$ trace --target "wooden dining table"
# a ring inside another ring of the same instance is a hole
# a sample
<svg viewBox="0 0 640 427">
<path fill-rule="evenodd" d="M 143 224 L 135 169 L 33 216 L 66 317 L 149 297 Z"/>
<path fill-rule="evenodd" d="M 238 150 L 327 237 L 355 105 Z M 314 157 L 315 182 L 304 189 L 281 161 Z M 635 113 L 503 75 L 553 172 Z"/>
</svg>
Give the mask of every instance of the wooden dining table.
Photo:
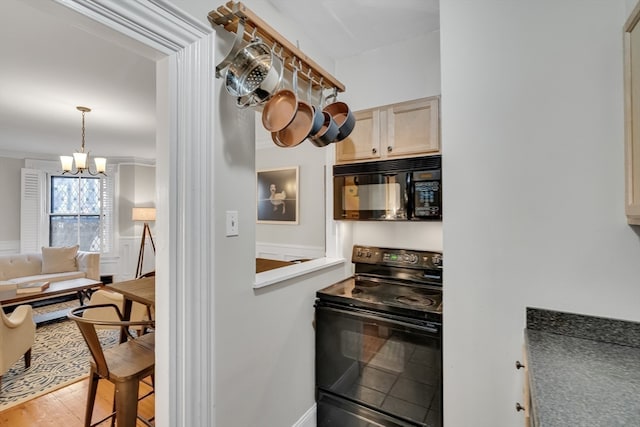
<svg viewBox="0 0 640 427">
<path fill-rule="evenodd" d="M 120 293 L 124 296 L 125 300 L 124 315 L 126 319 L 130 318 L 132 302 L 138 302 L 149 307 L 155 307 L 155 276 L 108 284 L 106 288 L 112 291 Z"/>
<path fill-rule="evenodd" d="M 122 294 L 124 298 L 123 316 L 125 320 L 130 320 L 132 307 L 133 302 L 137 302 L 147 306 L 150 320 L 154 320 L 151 317 L 151 309 L 155 307 L 155 276 L 143 278 L 109 284 L 106 289 Z M 126 341 L 126 337 L 124 334 L 121 338 L 122 342 Z"/>
</svg>

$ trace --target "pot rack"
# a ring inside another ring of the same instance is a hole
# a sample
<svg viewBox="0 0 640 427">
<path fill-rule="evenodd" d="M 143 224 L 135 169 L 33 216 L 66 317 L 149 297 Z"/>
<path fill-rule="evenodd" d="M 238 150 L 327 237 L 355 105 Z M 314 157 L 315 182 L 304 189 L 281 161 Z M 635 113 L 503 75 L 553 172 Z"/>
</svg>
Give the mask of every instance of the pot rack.
<svg viewBox="0 0 640 427">
<path fill-rule="evenodd" d="M 248 41 L 257 36 L 272 49 L 282 57 L 286 68 L 293 72 L 293 63 L 298 63 L 298 75 L 301 80 L 311 81 L 314 86 L 321 86 L 325 88 L 333 88 L 339 92 L 345 92 L 345 85 L 325 70 L 247 7 L 241 2 L 228 1 L 225 5 L 219 7 L 208 14 L 208 19 L 212 26 L 221 26 L 230 33 L 237 33 L 240 22 L 240 29 L 243 33 L 242 39 Z M 218 76 L 221 67 L 224 61 L 215 68 Z"/>
</svg>

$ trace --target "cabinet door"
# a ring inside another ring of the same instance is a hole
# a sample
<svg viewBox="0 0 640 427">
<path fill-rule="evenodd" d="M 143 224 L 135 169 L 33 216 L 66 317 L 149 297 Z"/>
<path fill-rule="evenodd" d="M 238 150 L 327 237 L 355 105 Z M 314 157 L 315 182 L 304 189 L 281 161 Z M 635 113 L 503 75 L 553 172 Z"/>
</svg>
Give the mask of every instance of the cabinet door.
<svg viewBox="0 0 640 427">
<path fill-rule="evenodd" d="M 523 388 L 522 403 L 518 402 L 516 405 L 516 411 L 524 411 L 524 427 L 532 427 L 531 420 L 531 399 L 529 378 L 528 361 L 527 355 L 526 344 L 523 348 L 523 354 L 522 359 L 524 363 L 520 363 L 519 361 L 516 361 L 516 367 L 518 370 L 523 369 Z"/>
<path fill-rule="evenodd" d="M 440 148 L 439 121 L 439 96 L 398 104 L 390 107 L 385 111 L 387 124 L 382 146 L 388 157 L 418 155 L 438 152 Z"/>
<path fill-rule="evenodd" d="M 625 160 L 626 204 L 625 208 L 628 224 L 640 225 L 640 28 L 637 24 L 640 20 L 640 3 L 633 11 L 625 24 L 624 43 L 624 51 L 625 65 L 624 69 L 625 95 Z"/>
<path fill-rule="evenodd" d="M 374 160 L 380 158 L 380 114 L 378 109 L 373 110 L 365 110 L 353 113 L 357 121 L 351 134 L 346 138 L 336 144 L 336 159 L 337 163 L 348 163 L 360 160 Z"/>
</svg>

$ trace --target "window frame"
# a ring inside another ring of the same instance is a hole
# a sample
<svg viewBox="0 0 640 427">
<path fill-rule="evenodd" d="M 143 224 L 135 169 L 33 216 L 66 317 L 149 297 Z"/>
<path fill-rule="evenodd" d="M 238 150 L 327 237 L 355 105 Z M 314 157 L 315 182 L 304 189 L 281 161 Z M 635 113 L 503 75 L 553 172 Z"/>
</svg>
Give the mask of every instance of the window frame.
<svg viewBox="0 0 640 427">
<path fill-rule="evenodd" d="M 108 195 L 104 188 L 106 184 L 105 179 L 100 176 L 91 176 L 71 175 L 56 173 L 49 173 L 47 176 L 47 203 L 48 245 L 52 246 L 52 217 L 72 217 L 77 218 L 76 222 L 77 226 L 76 239 L 75 243 L 82 248 L 81 239 L 81 218 L 85 217 L 90 218 L 98 218 L 98 235 L 100 243 L 100 248 L 98 252 L 102 254 L 110 252 L 108 246 L 108 242 L 105 243 L 106 213 L 104 207 L 105 203 L 105 199 Z M 76 200 L 77 207 L 77 211 L 73 213 L 54 213 L 53 208 L 54 189 L 53 181 L 58 178 L 67 179 L 78 179 L 80 189 L 82 185 L 80 180 L 85 179 L 98 180 L 98 201 L 100 209 L 98 213 L 82 213 L 80 208 L 81 202 L 82 191 L 78 190 L 78 196 Z M 90 248 L 85 250 L 92 251 Z"/>
<path fill-rule="evenodd" d="M 21 252 L 39 252 L 42 246 L 48 246 L 50 240 L 49 217 L 50 213 L 51 181 L 52 176 L 63 176 L 60 170 L 59 162 L 43 160 L 26 159 L 22 174 L 21 193 L 22 200 L 21 217 Z M 107 164 L 106 176 L 100 176 L 102 201 L 101 210 L 101 258 L 113 257 L 118 255 L 117 218 L 118 206 L 117 184 L 119 171 L 117 164 Z M 25 198 L 26 190 L 24 179 L 31 172 L 41 175 L 41 179 L 32 178 L 30 183 L 31 199 L 31 204 L 25 212 Z M 39 201 L 32 200 L 35 194 L 39 196 Z"/>
</svg>

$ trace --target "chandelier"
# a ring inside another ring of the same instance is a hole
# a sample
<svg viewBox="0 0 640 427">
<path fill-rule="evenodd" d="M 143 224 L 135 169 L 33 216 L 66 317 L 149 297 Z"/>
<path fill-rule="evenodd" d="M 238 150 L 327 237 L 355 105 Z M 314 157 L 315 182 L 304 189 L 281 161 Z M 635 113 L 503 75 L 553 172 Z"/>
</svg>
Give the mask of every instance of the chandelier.
<svg viewBox="0 0 640 427">
<path fill-rule="evenodd" d="M 95 165 L 96 169 L 95 173 L 90 170 L 88 163 L 88 157 L 89 153 L 85 151 L 85 113 L 90 112 L 92 109 L 82 106 L 77 106 L 76 109 L 82 112 L 82 144 L 79 152 L 74 152 L 72 156 L 60 156 L 61 165 L 62 165 L 63 174 L 67 173 L 74 174 L 72 175 L 87 173 L 93 176 L 101 174 L 106 176 L 106 158 L 100 157 L 94 158 Z M 76 171 L 72 173 L 74 160 L 75 160 L 75 167 Z"/>
</svg>

